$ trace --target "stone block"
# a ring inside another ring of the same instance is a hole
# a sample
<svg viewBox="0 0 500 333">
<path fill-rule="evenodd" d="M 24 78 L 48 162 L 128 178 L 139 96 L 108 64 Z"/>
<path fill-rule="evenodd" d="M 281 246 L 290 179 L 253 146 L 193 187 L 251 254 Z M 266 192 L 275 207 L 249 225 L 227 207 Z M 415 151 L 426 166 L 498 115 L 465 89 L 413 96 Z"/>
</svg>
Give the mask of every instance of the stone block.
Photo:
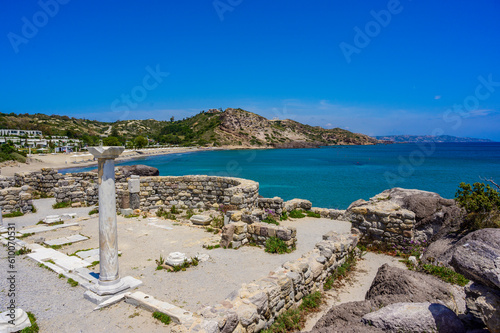
<svg viewBox="0 0 500 333">
<path fill-rule="evenodd" d="M 193 224 L 200 225 L 208 225 L 211 223 L 212 219 L 210 216 L 200 215 L 193 215 L 190 219 L 190 220 Z"/>
<path fill-rule="evenodd" d="M 125 296 L 125 302 L 135 306 L 138 306 L 152 312 L 158 311 L 166 314 L 171 317 L 174 322 L 178 324 L 186 324 L 190 322 L 193 318 L 193 314 L 190 312 L 168 303 L 157 300 L 153 297 L 145 294 L 141 292 L 135 292 Z"/>
</svg>

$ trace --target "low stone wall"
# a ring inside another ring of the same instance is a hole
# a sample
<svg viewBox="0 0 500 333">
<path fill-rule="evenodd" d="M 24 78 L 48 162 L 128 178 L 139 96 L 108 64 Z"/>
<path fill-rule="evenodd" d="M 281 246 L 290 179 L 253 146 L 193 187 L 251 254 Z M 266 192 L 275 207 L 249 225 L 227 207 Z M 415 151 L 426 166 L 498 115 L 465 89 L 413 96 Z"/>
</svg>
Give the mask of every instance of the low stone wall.
<svg viewBox="0 0 500 333">
<path fill-rule="evenodd" d="M 274 213 L 278 215 L 281 215 L 283 211 L 283 206 L 284 202 L 282 198 L 278 197 L 273 197 L 275 198 L 258 198 L 258 203 L 257 201 L 258 208 L 259 208 L 265 211 L 269 211 L 270 210 Z"/>
<path fill-rule="evenodd" d="M 284 241 L 289 249 L 294 249 L 297 241 L 296 234 L 296 229 L 292 227 L 286 227 L 263 223 L 256 223 L 248 224 L 244 222 L 235 222 L 229 224 L 223 228 L 221 239 L 221 247 L 229 247 L 236 249 L 249 243 L 252 243 L 259 246 L 265 246 L 266 241 L 271 237 L 276 237 Z"/>
<path fill-rule="evenodd" d="M 31 186 L 34 190 L 50 195 L 54 195 L 54 188 L 56 187 L 59 180 L 64 178 L 63 175 L 58 173 L 57 170 L 50 168 L 44 168 L 39 171 L 30 172 L 22 173 L 16 173 L 14 177 L 16 187 L 20 187 L 26 185 Z"/>
<path fill-rule="evenodd" d="M 7 188 L 0 190 L 0 205 L 2 208 L 2 213 L 10 213 L 15 211 L 19 211 L 23 213 L 28 213 L 33 211 L 33 205 L 31 192 L 33 192 L 33 188 L 26 186 L 20 187 L 15 187 Z"/>
<path fill-rule="evenodd" d="M 14 176 L 0 176 L 0 189 L 4 189 L 17 186 L 16 185 L 15 178 Z"/>
<path fill-rule="evenodd" d="M 305 254 L 299 259 L 286 263 L 264 277 L 247 284 L 243 284 L 241 288 L 230 294 L 227 299 L 218 304 L 204 308 L 196 314 L 197 318 L 190 322 L 184 323 L 182 328 L 175 331 L 196 332 L 203 330 L 207 332 L 257 332 L 270 326 L 280 314 L 294 306 L 299 306 L 303 297 L 317 290 L 322 290 L 324 284 L 327 279 L 338 267 L 344 263 L 350 253 L 358 254 L 355 248 L 359 239 L 354 235 L 339 235 L 334 232 L 323 236 L 323 240 L 316 245 L 315 249 Z"/>
<path fill-rule="evenodd" d="M 139 192 L 141 209 L 146 210 L 156 209 L 163 205 L 170 206 L 174 205 L 181 206 L 195 207 L 213 205 L 214 203 L 228 205 L 234 205 L 237 209 L 252 208 L 257 204 L 259 184 L 253 181 L 239 178 L 208 176 L 183 176 L 179 177 L 167 176 L 159 176 L 155 177 L 140 177 L 140 190 Z"/>
<path fill-rule="evenodd" d="M 390 247 L 395 246 L 399 248 L 408 244 L 414 239 L 415 213 L 407 209 L 403 209 L 397 204 L 382 196 L 376 196 L 368 201 L 361 200 L 353 203 L 346 212 L 346 220 L 352 222 L 353 233 L 357 233 L 362 235 L 360 242 L 367 245 Z"/>
</svg>

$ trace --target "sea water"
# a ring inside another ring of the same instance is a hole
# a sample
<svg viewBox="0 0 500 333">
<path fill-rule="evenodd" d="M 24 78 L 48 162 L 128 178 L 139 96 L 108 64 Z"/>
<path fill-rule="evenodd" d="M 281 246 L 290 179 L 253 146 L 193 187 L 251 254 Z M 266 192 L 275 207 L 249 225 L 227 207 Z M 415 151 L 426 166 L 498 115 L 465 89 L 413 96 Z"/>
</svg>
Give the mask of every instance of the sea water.
<svg viewBox="0 0 500 333">
<path fill-rule="evenodd" d="M 334 146 L 311 149 L 228 150 L 192 152 L 148 157 L 117 163 L 117 165 L 145 164 L 159 169 L 162 176 L 199 175 L 213 175 L 246 178 L 259 182 L 261 195 L 265 197 L 279 196 L 285 200 L 296 198 L 308 199 L 317 207 L 345 209 L 356 199 L 367 199 L 389 188 L 398 187 L 417 189 L 435 192 L 446 198 L 453 198 L 460 182 L 480 182 L 482 178 L 493 178 L 500 182 L 500 143 L 426 143 L 424 144 L 402 144 L 363 146 Z M 95 166 L 89 168 L 69 169 L 64 172 L 70 172 L 95 169 Z"/>
</svg>

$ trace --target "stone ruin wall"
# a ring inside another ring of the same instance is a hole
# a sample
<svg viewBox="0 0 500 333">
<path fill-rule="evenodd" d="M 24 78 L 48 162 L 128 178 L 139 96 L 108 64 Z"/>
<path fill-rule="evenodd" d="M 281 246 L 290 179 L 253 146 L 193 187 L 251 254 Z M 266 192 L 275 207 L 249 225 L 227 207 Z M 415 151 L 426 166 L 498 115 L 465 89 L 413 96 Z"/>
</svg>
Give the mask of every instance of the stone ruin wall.
<svg viewBox="0 0 500 333">
<path fill-rule="evenodd" d="M 305 254 L 299 259 L 287 262 L 267 275 L 250 283 L 242 285 L 240 289 L 233 292 L 223 301 L 215 305 L 206 307 L 196 313 L 197 319 L 184 325 L 185 331 L 196 332 L 202 329 L 208 332 L 257 332 L 270 326 L 280 314 L 294 306 L 298 306 L 301 302 L 303 297 L 323 288 L 324 284 L 337 268 L 345 262 L 350 254 L 357 255 L 361 252 L 355 249 L 359 238 L 354 235 L 339 235 L 333 232 L 323 236 L 323 241 L 316 244 L 315 249 Z"/>
</svg>

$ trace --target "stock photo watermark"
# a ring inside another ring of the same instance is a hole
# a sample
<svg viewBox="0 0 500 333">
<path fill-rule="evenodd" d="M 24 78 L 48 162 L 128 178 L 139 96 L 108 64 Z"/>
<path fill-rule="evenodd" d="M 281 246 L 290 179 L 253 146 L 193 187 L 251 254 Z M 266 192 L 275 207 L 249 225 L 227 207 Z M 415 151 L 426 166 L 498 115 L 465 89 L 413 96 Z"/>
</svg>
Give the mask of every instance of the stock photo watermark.
<svg viewBox="0 0 500 333">
<path fill-rule="evenodd" d="M 6 304 L 6 311 L 7 309 L 6 317 L 10 318 L 7 323 L 14 325 L 16 318 L 16 291 L 17 293 L 16 284 L 16 277 L 17 273 L 16 266 L 16 259 L 15 238 L 16 230 L 15 223 L 10 222 L 6 225 L 7 231 L 7 241 L 8 239 L 7 248 L 7 267 L 5 276 L 8 282 L 6 291 L 8 299 L 8 304 Z"/>
<path fill-rule="evenodd" d="M 121 120 L 127 117 L 131 109 L 137 108 L 140 102 L 144 101 L 147 97 L 149 92 L 157 88 L 164 80 L 164 78 L 168 77 L 170 73 L 161 71 L 159 63 L 154 69 L 149 65 L 145 69 L 147 73 L 143 78 L 141 84 L 134 86 L 131 90 L 129 94 L 121 94 L 120 98 L 115 99 L 111 104 L 111 110 L 115 112 L 122 112 Z"/>
<path fill-rule="evenodd" d="M 240 5 L 243 1 L 244 0 L 214 0 L 212 4 L 221 22 L 224 21 L 224 17 L 225 13 L 234 11 L 235 8 Z"/>
<path fill-rule="evenodd" d="M 451 129 L 457 130 L 462 124 L 462 119 L 470 117 L 480 107 L 480 101 L 485 101 L 496 91 L 495 87 L 500 87 L 500 82 L 493 81 L 493 75 L 489 74 L 486 78 L 482 75 L 477 78 L 479 82 L 475 89 L 473 94 L 466 96 L 461 104 L 456 104 L 451 108 L 444 112 L 442 118 L 445 123 L 454 123 Z M 423 164 L 427 157 L 431 156 L 435 151 L 436 147 L 435 142 L 429 142 L 425 143 L 417 143 L 418 148 L 412 151 L 408 157 L 398 156 L 399 163 L 397 173 L 386 171 L 384 176 L 388 184 L 393 187 L 398 183 L 404 182 L 406 178 L 411 176 L 415 173 L 415 168 Z M 435 128 L 431 135 L 436 136 L 442 135 L 446 132 L 441 128 Z"/>
<path fill-rule="evenodd" d="M 352 60 L 352 56 L 355 54 L 360 54 L 362 50 L 368 46 L 374 38 L 378 36 L 382 32 L 382 28 L 386 28 L 391 22 L 394 16 L 400 14 L 404 9 L 399 0 L 389 0 L 385 9 L 379 10 L 380 11 L 371 10 L 370 14 L 373 19 L 369 21 L 364 25 L 363 29 L 357 26 L 356 25 L 353 29 L 355 33 L 352 43 L 342 42 L 339 45 L 347 63 L 350 64 Z"/>
<path fill-rule="evenodd" d="M 19 46 L 23 44 L 26 44 L 38 34 L 39 30 L 47 25 L 51 18 L 54 18 L 59 12 L 61 5 L 65 5 L 71 1 L 69 0 L 41 0 L 37 2 L 40 9 L 34 13 L 30 19 L 24 16 L 21 18 L 22 24 L 19 35 L 13 32 L 8 32 L 7 37 L 16 55 L 20 51 Z"/>
</svg>

